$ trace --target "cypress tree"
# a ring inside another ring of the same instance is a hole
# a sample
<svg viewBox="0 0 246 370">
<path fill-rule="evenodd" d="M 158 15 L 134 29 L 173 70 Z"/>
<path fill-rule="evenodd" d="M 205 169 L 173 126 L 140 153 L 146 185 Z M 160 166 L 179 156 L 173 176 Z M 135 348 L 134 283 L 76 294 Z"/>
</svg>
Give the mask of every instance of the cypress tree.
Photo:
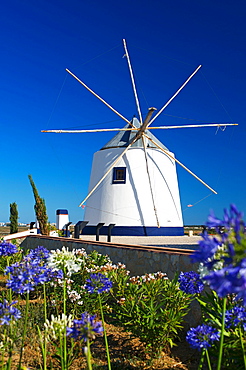
<svg viewBox="0 0 246 370">
<path fill-rule="evenodd" d="M 48 224 L 48 218 L 46 210 L 45 200 L 39 196 L 38 191 L 33 180 L 31 175 L 28 175 L 29 180 L 32 187 L 33 192 L 35 200 L 34 210 L 35 210 L 36 217 L 39 223 L 39 225 L 40 231 L 42 235 L 49 235 Z"/>
<path fill-rule="evenodd" d="M 17 233 L 18 231 L 18 215 L 17 204 L 15 202 L 10 204 L 10 219 L 9 217 L 10 223 L 10 234 Z"/>
</svg>

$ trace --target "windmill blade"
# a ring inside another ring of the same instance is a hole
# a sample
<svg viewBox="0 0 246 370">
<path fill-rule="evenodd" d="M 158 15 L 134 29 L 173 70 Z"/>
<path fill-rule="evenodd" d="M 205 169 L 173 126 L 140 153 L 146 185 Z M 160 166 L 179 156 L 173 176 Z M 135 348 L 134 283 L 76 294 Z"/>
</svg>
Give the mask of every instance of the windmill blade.
<svg viewBox="0 0 246 370">
<path fill-rule="evenodd" d="M 133 90 L 135 99 L 138 112 L 140 121 L 141 124 L 143 122 L 142 117 L 140 106 L 137 93 L 136 87 L 135 83 L 132 69 L 129 55 L 126 44 L 126 40 L 124 39 L 123 38 L 123 43 L 127 59 L 130 75 L 132 83 Z"/>
<path fill-rule="evenodd" d="M 41 132 L 46 133 L 91 133 L 100 132 L 117 131 L 137 131 L 141 129 L 139 128 L 131 127 L 133 128 L 121 128 L 103 129 L 98 129 L 80 130 L 64 130 L 60 129 L 56 130 L 41 130 Z"/>
<path fill-rule="evenodd" d="M 85 130 L 87 129 L 81 130 L 64 130 L 60 129 L 48 130 L 41 130 L 42 133 L 88 133 L 101 132 L 122 131 L 140 131 L 140 128 L 137 128 L 134 127 L 130 128 L 119 128 L 99 129 L 91 129 Z M 210 127 L 216 127 L 235 126 L 239 124 L 235 123 L 219 123 L 221 124 L 216 123 L 212 123 L 213 124 L 188 125 L 172 126 L 170 126 L 148 127 L 148 130 L 159 129 L 166 129 L 187 128 L 191 128 Z"/>
<path fill-rule="evenodd" d="M 151 125 L 153 122 L 163 111 L 171 102 L 180 92 L 186 85 L 191 79 L 198 71 L 202 66 L 203 65 L 199 65 L 196 69 L 183 84 L 176 92 L 168 101 L 160 110 L 153 118 L 150 122 Z"/>
<path fill-rule="evenodd" d="M 213 189 L 201 179 L 190 170 L 183 164 L 173 156 L 167 151 L 162 148 L 162 147 L 146 134 L 143 135 L 146 137 L 153 143 L 162 151 L 176 162 L 188 172 L 205 186 L 211 191 L 215 194 L 217 194 L 217 192 Z"/>
<path fill-rule="evenodd" d="M 202 124 L 196 125 L 198 124 L 192 125 L 186 125 L 170 126 L 166 126 L 152 127 L 148 127 L 148 130 L 157 129 L 168 129 L 185 128 L 194 128 L 211 127 L 220 127 L 231 126 L 235 126 L 239 124 L 235 123 L 212 123 L 210 124 Z"/>
<path fill-rule="evenodd" d="M 89 133 L 100 132 L 121 131 L 140 131 L 140 128 L 137 128 L 133 127 L 131 128 L 120 128 L 100 129 L 79 130 L 64 130 L 60 129 L 52 130 L 41 130 L 42 133 Z M 216 123 L 212 123 L 213 124 L 188 125 L 172 126 L 170 126 L 148 127 L 148 130 L 159 129 L 171 129 L 182 128 L 186 128 L 215 127 L 219 127 L 232 126 L 239 125 L 236 123 L 219 123 L 221 124 Z"/>
<path fill-rule="evenodd" d="M 131 126 L 134 127 L 134 125 L 122 115 L 109 104 L 97 94 L 91 89 L 82 81 L 74 74 L 69 70 L 67 69 L 65 70 L 73 77 L 89 91 L 102 102 L 108 107 L 115 113 L 125 121 Z"/>
<path fill-rule="evenodd" d="M 159 221 L 156 207 L 155 202 L 153 191 L 150 175 L 149 170 L 147 154 L 146 149 L 146 143 L 145 138 L 146 137 L 142 136 L 142 140 L 143 144 L 145 157 L 146 167 L 147 174 L 150 188 L 151 195 L 154 211 L 156 219 L 158 229 L 159 227 L 160 229 L 160 225 Z"/>
<path fill-rule="evenodd" d="M 123 156 L 133 144 L 134 142 L 138 140 L 137 136 L 135 136 L 131 141 L 130 143 L 126 148 L 117 158 L 109 168 L 107 171 L 97 183 L 89 193 L 86 197 L 79 205 L 79 207 L 83 205 L 86 201 L 93 193 L 101 183 L 107 176 L 115 165 L 116 165 Z"/>
</svg>

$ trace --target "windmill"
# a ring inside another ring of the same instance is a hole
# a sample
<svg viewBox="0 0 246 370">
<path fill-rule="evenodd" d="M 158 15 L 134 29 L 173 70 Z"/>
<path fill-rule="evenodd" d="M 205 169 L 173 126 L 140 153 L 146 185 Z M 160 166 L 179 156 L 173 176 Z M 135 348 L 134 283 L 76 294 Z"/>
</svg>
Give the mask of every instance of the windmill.
<svg viewBox="0 0 246 370">
<path fill-rule="evenodd" d="M 198 71 L 201 67 L 200 64 L 174 94 L 154 116 L 155 108 L 151 107 L 143 120 L 132 68 L 125 40 L 123 40 L 124 49 L 128 64 L 136 104 L 139 118 L 134 117 L 131 122 L 104 100 L 68 69 L 65 70 L 96 97 L 127 123 L 124 128 L 85 130 L 46 130 L 41 132 L 68 133 L 90 133 L 110 131 L 117 131 L 116 135 L 94 155 L 90 179 L 89 192 L 79 206 L 83 207 L 86 202 L 84 218 L 88 223 L 83 232 L 85 234 L 94 234 L 97 224 L 105 225 L 101 230 L 101 234 L 106 234 L 109 225 L 115 225 L 112 231 L 112 235 L 183 235 L 183 223 L 176 169 L 176 162 L 216 195 L 216 191 L 207 184 L 183 164 L 152 134 L 151 130 L 158 129 L 168 129 L 229 126 L 236 123 L 187 125 L 177 126 L 164 126 L 154 127 L 152 124 L 156 119 L 180 92 Z"/>
</svg>

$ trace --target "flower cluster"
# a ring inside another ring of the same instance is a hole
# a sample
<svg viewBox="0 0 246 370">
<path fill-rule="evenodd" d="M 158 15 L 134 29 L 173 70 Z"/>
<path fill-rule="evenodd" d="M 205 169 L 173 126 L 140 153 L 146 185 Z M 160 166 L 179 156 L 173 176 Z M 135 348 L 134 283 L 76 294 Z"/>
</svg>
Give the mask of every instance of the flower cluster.
<svg viewBox="0 0 246 370">
<path fill-rule="evenodd" d="M 90 293 L 95 293 L 100 294 L 103 292 L 107 292 L 111 289 L 113 284 L 112 283 L 106 276 L 100 273 L 96 273 L 98 274 L 91 274 L 89 279 L 86 280 L 85 289 Z"/>
<path fill-rule="evenodd" d="M 159 271 L 155 273 L 146 273 L 145 275 L 139 276 L 133 276 L 129 279 L 130 283 L 140 285 L 143 283 L 144 283 L 148 282 L 162 279 L 163 280 L 168 280 L 167 274 L 160 271 Z"/>
<path fill-rule="evenodd" d="M 81 301 L 81 293 L 80 295 L 77 291 L 73 290 L 67 290 L 67 294 L 70 301 L 74 303 L 76 302 L 78 305 L 82 305 L 83 303 L 83 301 Z"/>
<path fill-rule="evenodd" d="M 124 305 L 126 300 L 127 299 L 123 297 L 121 298 L 118 300 L 117 299 L 117 304 L 122 305 Z"/>
<path fill-rule="evenodd" d="M 198 242 L 199 245 L 199 249 L 194 252 L 191 256 L 191 260 L 194 264 L 196 262 L 205 264 L 209 265 L 209 263 L 214 256 L 218 249 L 221 244 L 221 241 L 214 237 L 210 237 L 206 231 L 202 234 L 202 240 Z"/>
<path fill-rule="evenodd" d="M 99 270 L 104 271 L 115 271 L 121 269 L 123 270 L 126 269 L 126 265 L 119 262 L 116 264 L 112 264 L 112 262 L 109 262 L 99 268 L 101 269 Z M 128 274 L 128 271 L 127 272 Z"/>
<path fill-rule="evenodd" d="M 58 279 L 63 277 L 61 270 L 55 271 L 47 267 L 47 265 L 40 265 L 39 260 L 34 260 L 32 261 L 23 259 L 23 261 L 15 263 L 10 266 L 6 267 L 5 272 L 6 275 L 9 275 L 9 277 L 6 284 L 7 288 L 11 288 L 15 292 L 20 294 L 27 293 L 33 290 L 39 284 L 43 284 L 49 281 L 54 278 Z"/>
<path fill-rule="evenodd" d="M 81 269 L 81 265 L 83 261 L 80 257 L 79 258 L 73 249 L 73 251 L 69 251 L 67 247 L 62 247 L 62 249 L 61 250 L 57 249 L 56 251 L 52 250 L 47 260 L 48 266 L 54 270 L 62 270 L 63 272 L 66 276 L 70 276 L 74 273 L 79 271 Z"/>
<path fill-rule="evenodd" d="M 4 242 L 0 243 L 0 256 L 10 256 L 10 255 L 18 253 L 18 249 L 17 246 L 6 241 L 2 241 Z"/>
<path fill-rule="evenodd" d="M 95 321 L 96 315 L 91 316 L 91 315 L 86 312 L 81 315 L 81 320 L 73 320 L 73 323 L 71 327 L 67 327 L 67 335 L 72 337 L 73 338 L 77 341 L 82 340 L 86 341 L 91 339 L 95 339 L 95 334 L 101 334 L 103 331 L 103 327 L 101 322 L 99 322 Z"/>
<path fill-rule="evenodd" d="M 81 257 L 87 257 L 87 254 L 84 248 L 82 248 L 74 250 L 74 254 Z"/>
<path fill-rule="evenodd" d="M 241 243 L 241 233 L 244 233 L 245 228 L 245 224 L 242 218 L 243 214 L 237 210 L 237 207 L 233 204 L 232 203 L 229 210 L 225 209 L 224 214 L 222 219 L 218 219 L 214 214 L 215 213 L 211 213 L 208 218 L 207 226 L 216 228 L 217 233 L 221 234 L 223 242 L 227 242 L 226 241 L 229 237 L 231 233 L 232 230 L 237 243 Z"/>
<path fill-rule="evenodd" d="M 61 335 L 62 337 L 65 333 L 66 335 L 67 328 L 68 326 L 72 326 L 73 322 L 72 316 L 71 315 L 67 316 L 64 313 L 60 316 L 56 317 L 53 315 L 51 315 L 51 320 L 47 319 L 44 325 L 46 337 L 47 340 L 52 342 L 53 340 L 57 340 Z"/>
<path fill-rule="evenodd" d="M 230 310 L 227 310 L 225 314 L 225 320 L 226 328 L 228 329 L 233 327 L 234 328 L 240 325 L 242 325 L 243 328 L 246 332 L 246 309 L 245 307 L 235 306 Z"/>
<path fill-rule="evenodd" d="M 202 292 L 204 288 L 204 285 L 201 279 L 199 274 L 193 271 L 189 271 L 191 272 L 184 272 L 186 273 L 181 272 L 179 276 L 178 282 L 180 283 L 180 290 L 181 290 L 188 294 L 197 294 Z"/>
<path fill-rule="evenodd" d="M 37 260 L 41 262 L 46 263 L 50 255 L 50 251 L 45 248 L 42 246 L 38 246 L 38 247 L 32 250 L 26 255 L 24 259 L 34 261 L 32 260 Z"/>
<path fill-rule="evenodd" d="M 220 336 L 220 334 L 217 329 L 214 328 L 210 326 L 203 324 L 195 328 L 191 328 L 187 333 L 186 339 L 187 341 L 191 346 L 193 348 L 200 350 L 204 349 L 208 349 L 213 343 L 214 342 L 219 340 Z"/>
<path fill-rule="evenodd" d="M 0 325 L 5 325 L 3 324 L 9 325 L 9 324 L 12 318 L 13 319 L 17 320 L 21 317 L 21 313 L 20 312 L 17 308 L 13 307 L 14 304 L 18 302 L 16 301 L 12 301 L 14 302 L 10 303 L 6 300 L 5 299 L 3 303 L 0 303 Z"/>
<path fill-rule="evenodd" d="M 199 249 L 191 255 L 192 262 L 200 262 L 207 269 L 207 273 L 202 279 L 209 284 L 210 288 L 216 292 L 220 298 L 224 297 L 229 294 L 235 294 L 237 299 L 242 299 L 244 304 L 246 304 L 246 247 L 245 249 L 246 242 L 245 225 L 242 219 L 242 214 L 236 209 L 235 205 L 231 205 L 230 210 L 225 210 L 222 220 L 216 218 L 213 214 L 209 216 L 208 223 L 208 227 L 214 227 L 219 235 L 219 238 L 210 237 L 206 232 L 202 235 L 203 239 L 199 244 Z"/>
</svg>

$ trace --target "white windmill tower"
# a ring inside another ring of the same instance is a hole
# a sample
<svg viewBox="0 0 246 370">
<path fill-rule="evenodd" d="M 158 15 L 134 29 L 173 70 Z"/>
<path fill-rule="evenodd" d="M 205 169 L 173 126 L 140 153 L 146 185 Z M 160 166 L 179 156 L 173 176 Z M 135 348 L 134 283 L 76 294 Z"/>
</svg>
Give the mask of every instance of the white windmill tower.
<svg viewBox="0 0 246 370">
<path fill-rule="evenodd" d="M 183 224 L 176 168 L 176 162 L 180 165 L 212 192 L 218 194 L 214 190 L 179 161 L 175 157 L 149 130 L 154 129 L 166 129 L 237 125 L 233 123 L 174 126 L 149 127 L 153 122 L 171 102 L 197 72 L 202 65 L 198 67 L 153 118 L 151 118 L 156 108 L 150 108 L 146 117 L 143 121 L 138 98 L 133 74 L 125 40 L 123 40 L 124 47 L 128 63 L 139 119 L 135 118 L 130 122 L 70 71 L 65 70 L 71 75 L 96 97 L 105 104 L 127 123 L 126 127 L 119 129 L 75 130 L 46 130 L 41 132 L 70 133 L 117 131 L 119 132 L 100 150 L 94 154 L 89 187 L 89 193 L 79 206 L 86 204 L 84 219 L 89 224 L 83 229 L 83 234 L 95 234 L 95 230 L 98 224 L 106 225 L 101 229 L 100 234 L 107 234 L 108 225 L 115 225 L 112 231 L 112 235 L 183 235 Z"/>
</svg>

